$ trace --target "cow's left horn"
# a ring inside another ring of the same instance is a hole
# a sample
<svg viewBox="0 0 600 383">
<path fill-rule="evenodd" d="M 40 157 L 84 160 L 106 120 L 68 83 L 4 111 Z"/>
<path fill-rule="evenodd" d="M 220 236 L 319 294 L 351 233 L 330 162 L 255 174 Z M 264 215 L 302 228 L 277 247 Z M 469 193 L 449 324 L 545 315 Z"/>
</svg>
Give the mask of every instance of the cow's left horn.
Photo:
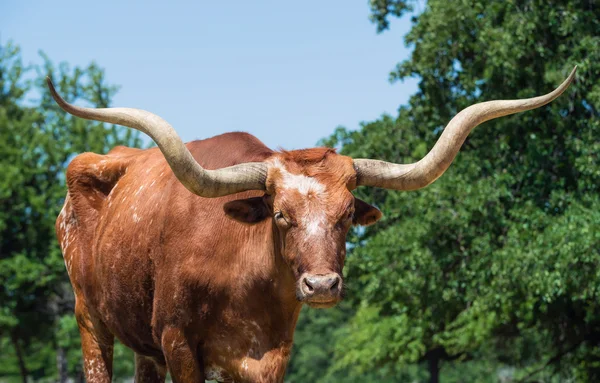
<svg viewBox="0 0 600 383">
<path fill-rule="evenodd" d="M 357 185 L 371 186 L 397 190 L 416 190 L 427 186 L 433 182 L 446 171 L 454 159 L 471 130 L 483 122 L 500 117 L 540 107 L 554 100 L 566 90 L 574 78 L 577 67 L 575 67 L 565 81 L 554 91 L 545 95 L 533 98 L 514 100 L 498 100 L 479 103 L 468 107 L 456 115 L 447 126 L 434 146 L 426 156 L 417 162 L 409 164 L 398 164 L 370 159 L 355 159 L 354 164 L 357 174 Z"/>
<path fill-rule="evenodd" d="M 205 169 L 197 163 L 185 145 L 170 124 L 158 116 L 143 110 L 128 108 L 87 108 L 75 106 L 66 102 L 56 91 L 49 77 L 46 79 L 52 96 L 61 108 L 67 112 L 78 117 L 125 126 L 141 131 L 151 137 L 160 149 L 177 178 L 185 187 L 193 193 L 203 197 L 217 197 L 249 190 L 264 190 L 268 169 L 266 163 L 245 163 L 215 170 Z"/>
</svg>

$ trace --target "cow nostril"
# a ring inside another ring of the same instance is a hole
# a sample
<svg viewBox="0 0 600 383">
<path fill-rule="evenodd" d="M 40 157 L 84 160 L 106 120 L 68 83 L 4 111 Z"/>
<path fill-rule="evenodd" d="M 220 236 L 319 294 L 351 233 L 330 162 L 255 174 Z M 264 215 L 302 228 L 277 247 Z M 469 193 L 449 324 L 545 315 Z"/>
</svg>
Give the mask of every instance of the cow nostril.
<svg viewBox="0 0 600 383">
<path fill-rule="evenodd" d="M 333 283 L 330 288 L 331 291 L 335 291 L 338 288 L 340 280 L 339 278 L 335 278 L 334 282 Z"/>
<path fill-rule="evenodd" d="M 306 289 L 307 291 L 312 293 L 314 291 L 314 287 L 313 286 L 308 280 L 308 278 L 304 278 L 304 281 L 303 281 L 306 287 Z"/>
</svg>

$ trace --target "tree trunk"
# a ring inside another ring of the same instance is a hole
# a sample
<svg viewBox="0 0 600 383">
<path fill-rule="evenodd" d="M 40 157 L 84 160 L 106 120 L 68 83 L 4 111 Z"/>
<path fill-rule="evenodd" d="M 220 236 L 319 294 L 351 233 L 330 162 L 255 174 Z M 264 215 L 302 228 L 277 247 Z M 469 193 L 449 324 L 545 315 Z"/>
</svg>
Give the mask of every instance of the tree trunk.
<svg viewBox="0 0 600 383">
<path fill-rule="evenodd" d="M 14 331 L 11 335 L 12 342 L 18 361 L 18 363 L 23 383 L 28 383 L 28 372 L 21 347 L 19 343 L 19 339 L 17 334 Z"/>
<path fill-rule="evenodd" d="M 56 357 L 58 376 L 58 383 L 66 383 L 68 380 L 68 368 L 67 363 L 66 352 L 63 347 L 57 346 L 57 357 Z"/>
<path fill-rule="evenodd" d="M 439 356 L 437 352 L 432 352 L 429 356 L 427 360 L 428 362 L 428 367 L 430 375 L 430 379 L 429 382 L 432 383 L 439 383 L 439 375 L 440 369 L 439 364 L 440 360 Z"/>
</svg>

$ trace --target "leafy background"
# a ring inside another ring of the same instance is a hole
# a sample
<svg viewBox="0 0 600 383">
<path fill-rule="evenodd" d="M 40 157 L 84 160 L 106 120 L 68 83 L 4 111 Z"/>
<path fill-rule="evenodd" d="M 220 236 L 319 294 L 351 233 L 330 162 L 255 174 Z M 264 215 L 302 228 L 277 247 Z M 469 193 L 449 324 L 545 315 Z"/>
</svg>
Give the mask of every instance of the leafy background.
<svg viewBox="0 0 600 383">
<path fill-rule="evenodd" d="M 354 231 L 348 238 L 349 253 L 345 270 L 348 289 L 347 299 L 334 310 L 303 310 L 297 330 L 286 382 L 600 382 L 600 310 L 598 305 L 600 244 L 600 8 L 596 1 L 521 1 L 429 0 L 423 12 L 413 18 L 413 25 L 404 42 L 413 48 L 412 56 L 391 71 L 390 82 L 418 77 L 419 89 L 395 116 L 385 115 L 353 131 L 340 127 L 320 142 L 350 156 L 409 162 L 419 159 L 432 147 L 447 122 L 460 110 L 482 100 L 531 97 L 551 91 L 578 64 L 577 81 L 550 106 L 483 124 L 470 136 L 451 168 L 434 185 L 417 192 L 399 192 L 360 187 L 356 195 L 380 207 L 385 217 L 376 226 Z M 106 82 L 104 71 L 94 62 L 85 68 L 71 68 L 66 64 L 55 65 L 44 55 L 40 66 L 24 67 L 16 44 L 2 43 L 0 51 L 0 269 L 0 381 L 82 381 L 78 334 L 72 314 L 73 299 L 53 232 L 53 224 L 64 198 L 64 168 L 75 152 L 87 151 L 105 152 L 116 144 L 141 145 L 138 135 L 121 128 L 71 118 L 58 110 L 49 97 L 41 79 L 49 73 L 69 100 L 94 106 L 108 106 L 117 88 Z M 370 16 L 377 31 L 385 33 L 391 19 L 411 11 L 412 1 L 370 0 Z M 116 348 L 115 381 L 132 376 L 133 360 L 128 349 Z M 40 96 L 34 102 L 25 97 L 33 91 Z"/>
</svg>

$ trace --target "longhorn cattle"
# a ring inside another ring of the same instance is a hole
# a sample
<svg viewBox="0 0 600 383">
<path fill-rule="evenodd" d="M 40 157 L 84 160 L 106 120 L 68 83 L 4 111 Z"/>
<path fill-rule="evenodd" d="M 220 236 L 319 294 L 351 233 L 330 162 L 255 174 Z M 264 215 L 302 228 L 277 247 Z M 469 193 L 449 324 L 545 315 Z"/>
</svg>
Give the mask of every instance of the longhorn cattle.
<svg viewBox="0 0 600 383">
<path fill-rule="evenodd" d="M 541 106 L 557 98 L 574 79 L 575 70 L 553 93 L 531 99 L 484 102 L 468 107 L 452 119 L 429 154 L 413 164 L 396 164 L 370 159 L 353 159 L 326 148 L 274 152 L 248 133 L 232 133 L 184 144 L 167 122 L 146 111 L 124 108 L 91 109 L 74 106 L 61 99 L 48 79 L 52 96 L 65 111 L 79 117 L 131 127 L 149 135 L 159 147 L 145 150 L 117 147 L 105 155 L 83 153 L 72 160 L 66 174 L 68 193 L 55 227 L 76 299 L 75 312 L 81 335 L 85 374 L 88 382 L 111 382 L 114 336 L 135 352 L 137 382 L 164 382 L 167 370 L 175 382 L 200 382 L 210 378 L 222 382 L 282 382 L 292 346 L 295 325 L 303 303 L 321 309 L 335 305 L 342 297 L 346 234 L 352 225 L 371 225 L 381 217 L 380 211 L 353 196 L 352 191 L 361 185 L 411 191 L 429 185 L 448 168 L 472 128 L 488 120 Z"/>
</svg>

